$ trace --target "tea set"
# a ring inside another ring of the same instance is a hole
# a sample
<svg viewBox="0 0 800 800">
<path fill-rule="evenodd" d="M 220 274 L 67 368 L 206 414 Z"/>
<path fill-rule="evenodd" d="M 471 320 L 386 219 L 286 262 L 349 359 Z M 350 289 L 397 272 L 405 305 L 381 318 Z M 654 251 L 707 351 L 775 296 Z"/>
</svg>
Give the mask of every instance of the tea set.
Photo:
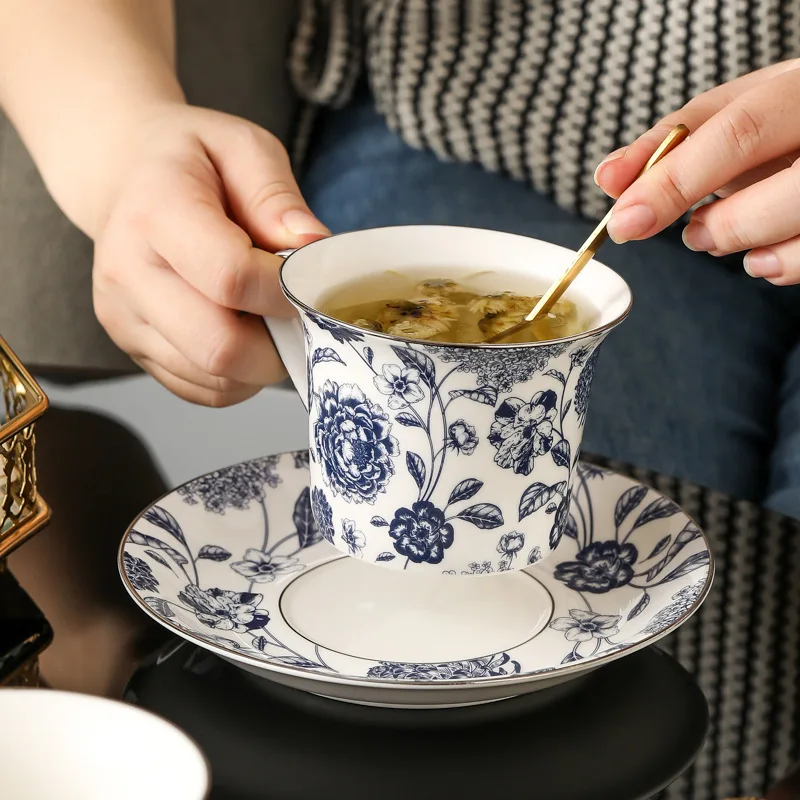
<svg viewBox="0 0 800 800">
<path fill-rule="evenodd" d="M 179 636 L 213 652 L 257 677 L 341 701 L 389 707 L 445 708 L 499 700 L 565 683 L 655 642 L 685 622 L 703 602 L 713 579 L 713 561 L 704 533 L 674 502 L 645 485 L 580 460 L 580 447 L 600 344 L 630 311 L 631 290 L 615 272 L 591 259 L 565 297 L 594 311 L 594 324 L 584 333 L 552 341 L 517 344 L 432 343 L 386 335 L 337 320 L 320 309 L 325 292 L 374 274 L 376 267 L 451 278 L 471 273 L 480 291 L 495 292 L 498 273 L 510 289 L 530 293 L 531 284 L 546 286 L 575 253 L 542 241 L 495 231 L 439 226 L 404 226 L 336 234 L 286 255 L 281 271 L 282 288 L 299 313 L 291 320 L 266 319 L 268 330 L 309 413 L 309 449 L 242 462 L 192 480 L 157 500 L 133 522 L 120 545 L 120 571 L 127 590 L 145 612 Z"/>
</svg>

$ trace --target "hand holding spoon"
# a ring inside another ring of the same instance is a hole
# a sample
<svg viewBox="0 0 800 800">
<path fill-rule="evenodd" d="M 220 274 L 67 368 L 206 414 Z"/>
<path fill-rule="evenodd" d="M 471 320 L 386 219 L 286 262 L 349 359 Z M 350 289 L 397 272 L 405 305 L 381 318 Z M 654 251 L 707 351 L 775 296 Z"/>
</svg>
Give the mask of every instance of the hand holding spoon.
<svg viewBox="0 0 800 800">
<path fill-rule="evenodd" d="M 547 314 L 564 293 L 585 266 L 594 256 L 607 237 L 607 227 L 614 209 L 612 207 L 578 251 L 574 260 L 554 282 L 542 296 L 537 304 L 524 320 L 503 331 L 483 341 L 488 344 L 494 344 L 523 330 L 541 316 Z M 686 126 L 679 124 L 671 130 L 647 162 L 637 177 L 640 177 L 662 158 L 670 152 L 690 134 Z"/>
</svg>

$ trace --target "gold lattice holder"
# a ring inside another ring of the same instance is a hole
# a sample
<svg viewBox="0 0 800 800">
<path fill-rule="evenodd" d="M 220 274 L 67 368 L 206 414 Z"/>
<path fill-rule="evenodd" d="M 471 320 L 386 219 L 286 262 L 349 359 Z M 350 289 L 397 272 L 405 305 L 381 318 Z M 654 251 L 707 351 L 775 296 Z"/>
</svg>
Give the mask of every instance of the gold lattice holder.
<svg viewBox="0 0 800 800">
<path fill-rule="evenodd" d="M 0 391 L 3 395 L 0 410 L 0 559 L 2 559 L 44 525 L 50 519 L 50 510 L 36 491 L 34 422 L 44 413 L 48 406 L 47 398 L 38 385 L 9 348 L 4 339 L 0 336 Z"/>
</svg>

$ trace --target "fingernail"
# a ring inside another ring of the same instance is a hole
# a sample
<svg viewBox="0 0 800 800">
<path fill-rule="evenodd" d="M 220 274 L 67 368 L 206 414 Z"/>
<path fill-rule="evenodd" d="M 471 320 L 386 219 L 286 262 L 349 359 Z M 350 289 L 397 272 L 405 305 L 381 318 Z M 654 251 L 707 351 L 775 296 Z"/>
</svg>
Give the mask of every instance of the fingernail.
<svg viewBox="0 0 800 800">
<path fill-rule="evenodd" d="M 283 214 L 281 221 L 288 231 L 296 235 L 315 234 L 320 234 L 325 235 L 331 233 L 318 219 L 308 212 L 300 210 L 290 210 Z"/>
<path fill-rule="evenodd" d="M 624 146 L 614 151 L 605 157 L 598 165 L 594 173 L 594 180 L 597 185 L 598 182 L 598 175 L 600 170 L 606 165 L 623 157 L 627 151 L 628 147 Z"/>
<path fill-rule="evenodd" d="M 774 252 L 768 249 L 753 251 L 746 254 L 743 262 L 746 273 L 752 277 L 757 278 L 776 278 L 782 275 L 783 271 L 782 265 Z"/>
<path fill-rule="evenodd" d="M 682 233 L 682 239 L 686 247 L 692 251 L 701 252 L 708 252 L 715 249 L 715 244 L 712 235 L 706 226 L 699 222 L 692 220 L 684 229 Z"/>
<path fill-rule="evenodd" d="M 654 211 L 646 205 L 637 204 L 613 213 L 608 225 L 608 235 L 616 244 L 621 244 L 641 236 L 656 225 L 657 219 Z"/>
</svg>

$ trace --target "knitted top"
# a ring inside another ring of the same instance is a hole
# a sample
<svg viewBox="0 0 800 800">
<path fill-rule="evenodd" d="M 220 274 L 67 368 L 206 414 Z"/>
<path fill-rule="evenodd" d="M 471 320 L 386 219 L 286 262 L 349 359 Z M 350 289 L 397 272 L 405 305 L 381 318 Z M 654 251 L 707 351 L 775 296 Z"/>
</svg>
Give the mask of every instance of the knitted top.
<svg viewBox="0 0 800 800">
<path fill-rule="evenodd" d="M 564 207 L 595 219 L 603 215 L 611 202 L 593 183 L 594 168 L 607 153 L 629 142 L 663 116 L 707 89 L 763 66 L 800 55 L 800 0 L 362 0 L 302 0 L 299 27 L 291 52 L 290 71 L 299 94 L 316 105 L 344 105 L 365 68 L 377 107 L 394 130 L 412 147 L 431 149 L 441 159 L 475 163 L 529 183 Z"/>
</svg>

